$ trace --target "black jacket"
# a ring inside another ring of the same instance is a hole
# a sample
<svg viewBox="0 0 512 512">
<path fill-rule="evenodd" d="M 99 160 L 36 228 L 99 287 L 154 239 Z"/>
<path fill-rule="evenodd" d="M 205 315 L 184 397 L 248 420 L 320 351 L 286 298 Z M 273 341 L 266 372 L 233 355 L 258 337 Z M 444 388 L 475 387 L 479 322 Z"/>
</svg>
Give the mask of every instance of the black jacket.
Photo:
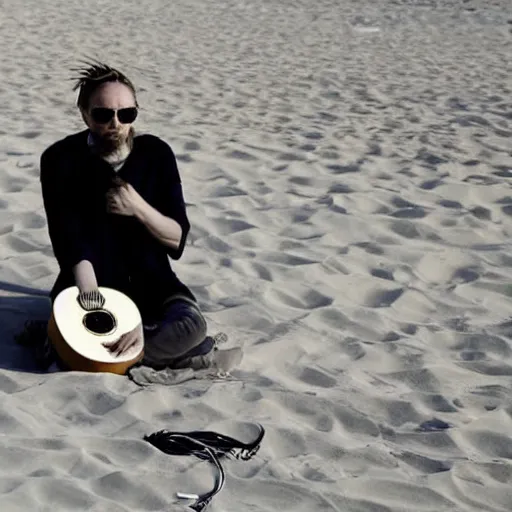
<svg viewBox="0 0 512 512">
<path fill-rule="evenodd" d="M 99 286 L 112 287 L 127 294 L 135 301 L 145 320 L 154 320 L 165 299 L 175 294 L 184 294 L 195 300 L 191 292 L 178 278 L 172 270 L 168 256 L 176 261 L 181 257 L 190 227 L 186 212 L 180 177 L 173 151 L 167 143 L 152 135 L 135 136 L 132 152 L 117 175 L 131 184 L 146 201 L 163 214 L 177 221 L 183 230 L 179 248 L 175 250 L 162 244 L 134 217 L 111 214 L 106 212 L 106 194 L 116 173 L 110 165 L 90 151 L 87 143 L 88 129 L 67 137 L 51 145 L 41 156 L 40 177 L 44 204 L 52 247 L 60 268 L 60 272 L 51 292 L 52 301 L 63 288 L 75 285 L 72 269 L 80 260 L 90 260 L 94 268 Z"/>
</svg>

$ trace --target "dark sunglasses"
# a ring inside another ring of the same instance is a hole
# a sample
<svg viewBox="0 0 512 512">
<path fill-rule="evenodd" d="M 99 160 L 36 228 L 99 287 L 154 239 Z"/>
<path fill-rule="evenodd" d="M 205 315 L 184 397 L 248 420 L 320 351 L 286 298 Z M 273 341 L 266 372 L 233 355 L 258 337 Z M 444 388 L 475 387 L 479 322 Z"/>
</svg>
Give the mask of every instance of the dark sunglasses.
<svg viewBox="0 0 512 512">
<path fill-rule="evenodd" d="M 133 107 L 123 108 L 118 110 L 98 107 L 91 110 L 91 116 L 94 122 L 101 124 L 105 124 L 110 122 L 117 113 L 117 118 L 120 123 L 125 124 L 131 124 L 136 120 L 138 113 L 137 107 Z"/>
</svg>

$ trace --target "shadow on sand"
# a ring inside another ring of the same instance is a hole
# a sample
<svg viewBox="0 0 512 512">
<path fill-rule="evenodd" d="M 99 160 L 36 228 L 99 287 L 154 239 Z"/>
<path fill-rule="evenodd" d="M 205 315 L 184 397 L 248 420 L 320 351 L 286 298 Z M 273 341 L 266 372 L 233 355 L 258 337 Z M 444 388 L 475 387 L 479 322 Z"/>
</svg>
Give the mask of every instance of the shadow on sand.
<svg viewBox="0 0 512 512">
<path fill-rule="evenodd" d="M 35 363 L 32 352 L 29 348 L 19 345 L 15 340 L 15 336 L 22 331 L 27 320 L 36 320 L 45 321 L 49 318 L 51 311 L 51 305 L 48 290 L 42 290 L 0 281 L 0 368 L 6 369 L 41 373 Z"/>
</svg>

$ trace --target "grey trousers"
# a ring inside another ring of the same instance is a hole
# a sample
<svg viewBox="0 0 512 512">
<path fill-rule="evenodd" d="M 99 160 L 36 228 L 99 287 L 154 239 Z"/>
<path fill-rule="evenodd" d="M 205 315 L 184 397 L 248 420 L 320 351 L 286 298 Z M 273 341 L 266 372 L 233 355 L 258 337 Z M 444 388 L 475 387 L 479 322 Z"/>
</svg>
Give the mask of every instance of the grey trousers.
<svg viewBox="0 0 512 512">
<path fill-rule="evenodd" d="M 185 296 L 180 295 L 168 299 L 164 304 L 163 318 L 158 324 L 144 327 L 144 356 L 142 364 L 158 369 L 166 367 L 182 367 L 185 360 L 190 357 L 206 354 L 209 350 L 209 344 L 206 338 L 207 332 L 207 323 L 196 302 Z"/>
</svg>

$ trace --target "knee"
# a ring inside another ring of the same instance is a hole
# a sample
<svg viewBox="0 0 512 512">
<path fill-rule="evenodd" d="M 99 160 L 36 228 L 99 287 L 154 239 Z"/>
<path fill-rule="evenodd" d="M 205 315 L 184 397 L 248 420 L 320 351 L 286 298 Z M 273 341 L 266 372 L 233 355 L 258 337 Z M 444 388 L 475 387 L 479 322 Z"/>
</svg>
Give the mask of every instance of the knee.
<svg viewBox="0 0 512 512">
<path fill-rule="evenodd" d="M 175 320 L 164 324 L 161 329 L 160 335 L 164 342 L 170 344 L 182 341 L 188 340 L 193 343 L 201 342 L 206 337 L 207 331 L 207 323 L 200 311 L 195 309 L 189 310 L 186 314 Z"/>
</svg>

